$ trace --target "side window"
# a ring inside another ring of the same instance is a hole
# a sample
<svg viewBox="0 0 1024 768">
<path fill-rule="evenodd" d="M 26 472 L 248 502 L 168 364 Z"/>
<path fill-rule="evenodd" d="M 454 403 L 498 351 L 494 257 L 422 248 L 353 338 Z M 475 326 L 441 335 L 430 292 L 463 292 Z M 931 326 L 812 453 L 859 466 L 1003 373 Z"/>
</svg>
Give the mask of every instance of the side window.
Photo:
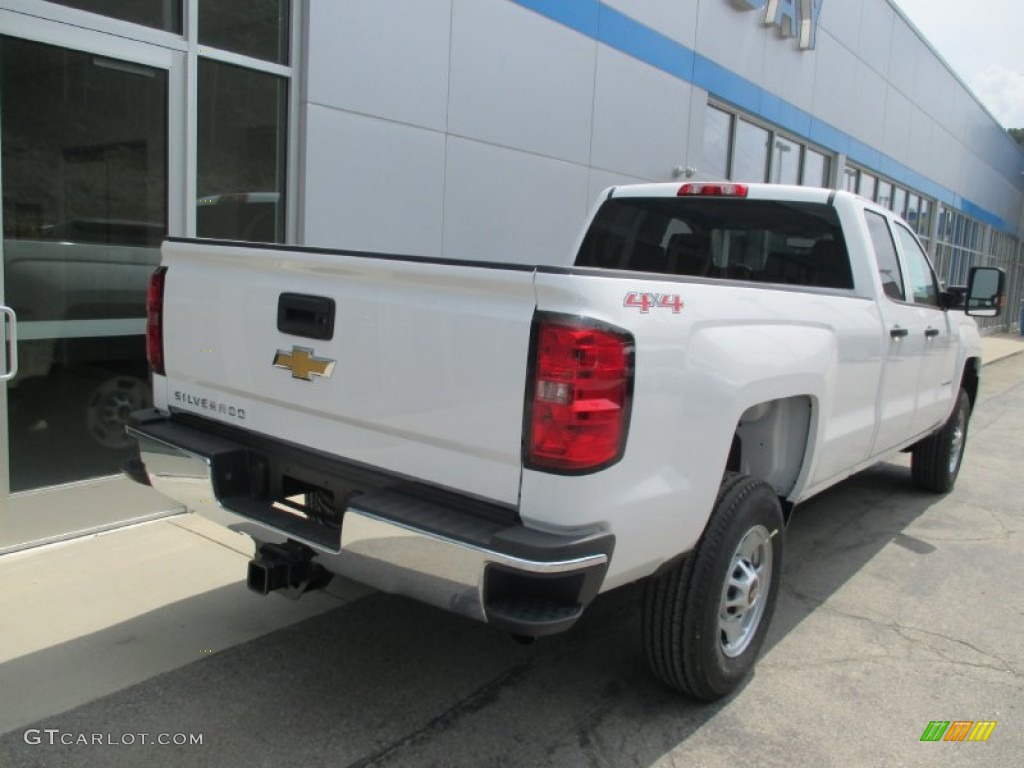
<svg viewBox="0 0 1024 768">
<path fill-rule="evenodd" d="M 912 233 L 904 227 L 897 225 L 895 229 L 898 238 L 909 269 L 909 278 L 914 302 L 921 305 L 939 307 L 938 290 L 933 271 L 927 256 Z"/>
<path fill-rule="evenodd" d="M 865 217 L 876 256 L 883 290 L 887 296 L 898 301 L 906 301 L 906 296 L 903 277 L 894 242 L 885 217 L 871 211 L 865 211 Z"/>
</svg>

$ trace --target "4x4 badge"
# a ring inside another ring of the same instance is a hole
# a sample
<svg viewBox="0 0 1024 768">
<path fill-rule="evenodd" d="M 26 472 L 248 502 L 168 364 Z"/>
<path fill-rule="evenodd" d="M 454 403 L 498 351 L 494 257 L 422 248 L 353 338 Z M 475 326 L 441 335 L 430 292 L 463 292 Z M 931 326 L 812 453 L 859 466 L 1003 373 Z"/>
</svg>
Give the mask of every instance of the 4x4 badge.
<svg viewBox="0 0 1024 768">
<path fill-rule="evenodd" d="M 293 346 L 291 352 L 277 350 L 272 363 L 276 367 L 286 369 L 290 371 L 293 378 L 311 382 L 314 375 L 328 378 L 332 375 L 336 361 L 326 358 L 316 357 L 313 350 L 308 348 Z"/>
</svg>

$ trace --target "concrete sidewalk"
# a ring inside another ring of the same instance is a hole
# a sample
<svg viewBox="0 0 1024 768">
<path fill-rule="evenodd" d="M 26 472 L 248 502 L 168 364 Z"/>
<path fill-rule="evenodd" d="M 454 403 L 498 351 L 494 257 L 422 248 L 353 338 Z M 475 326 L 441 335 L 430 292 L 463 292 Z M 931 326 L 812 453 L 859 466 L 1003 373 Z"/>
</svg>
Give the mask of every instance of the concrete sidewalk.
<svg viewBox="0 0 1024 768">
<path fill-rule="evenodd" d="M 0 691 L 0 733 L 71 708 L 336 607 L 370 592 L 365 588 L 336 578 L 328 589 L 294 601 L 274 596 L 266 599 L 249 591 L 245 584 L 247 563 L 252 554 L 251 540 L 188 513 L 0 557 Z"/>
<path fill-rule="evenodd" d="M 999 334 L 982 337 L 983 355 L 983 363 L 987 365 L 1001 359 L 1024 352 L 1024 336 L 1007 334 Z"/>
<path fill-rule="evenodd" d="M 244 584 L 247 560 L 252 554 L 249 540 L 193 515 L 183 515 L 0 557 L 0 638 L 0 691 L 0 733 L 10 732 L 330 610 L 368 594 L 366 589 L 337 578 L 327 592 L 310 594 L 295 602 L 275 596 L 265 598 L 249 593 Z M 985 364 L 1024 352 L 1024 338 L 1005 335 L 984 338 Z"/>
</svg>

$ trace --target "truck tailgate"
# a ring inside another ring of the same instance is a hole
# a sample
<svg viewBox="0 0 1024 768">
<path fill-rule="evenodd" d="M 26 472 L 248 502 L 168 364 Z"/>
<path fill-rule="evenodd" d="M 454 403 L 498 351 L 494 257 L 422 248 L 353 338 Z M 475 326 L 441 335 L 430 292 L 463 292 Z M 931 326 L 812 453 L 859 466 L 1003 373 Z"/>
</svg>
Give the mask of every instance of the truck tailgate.
<svg viewBox="0 0 1024 768">
<path fill-rule="evenodd" d="M 155 381 L 156 405 L 212 419 L 394 473 L 511 505 L 517 502 L 521 470 L 521 439 L 529 341 L 535 302 L 532 268 L 450 263 L 297 249 L 205 243 L 198 241 L 166 241 L 162 251 L 167 269 L 163 319 L 166 377 Z M 317 320 L 333 301 L 333 320 Z"/>
</svg>

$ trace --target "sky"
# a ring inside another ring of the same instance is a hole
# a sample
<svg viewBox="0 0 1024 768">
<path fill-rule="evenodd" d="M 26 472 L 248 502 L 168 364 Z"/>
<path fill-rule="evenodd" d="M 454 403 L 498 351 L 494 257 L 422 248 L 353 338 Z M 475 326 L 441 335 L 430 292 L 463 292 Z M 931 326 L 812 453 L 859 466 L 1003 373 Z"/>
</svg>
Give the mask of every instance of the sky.
<svg viewBox="0 0 1024 768">
<path fill-rule="evenodd" d="M 893 0 L 960 77 L 1005 128 L 1024 128 L 1024 0 Z M 835 0 L 846 3 L 852 0 Z"/>
</svg>

